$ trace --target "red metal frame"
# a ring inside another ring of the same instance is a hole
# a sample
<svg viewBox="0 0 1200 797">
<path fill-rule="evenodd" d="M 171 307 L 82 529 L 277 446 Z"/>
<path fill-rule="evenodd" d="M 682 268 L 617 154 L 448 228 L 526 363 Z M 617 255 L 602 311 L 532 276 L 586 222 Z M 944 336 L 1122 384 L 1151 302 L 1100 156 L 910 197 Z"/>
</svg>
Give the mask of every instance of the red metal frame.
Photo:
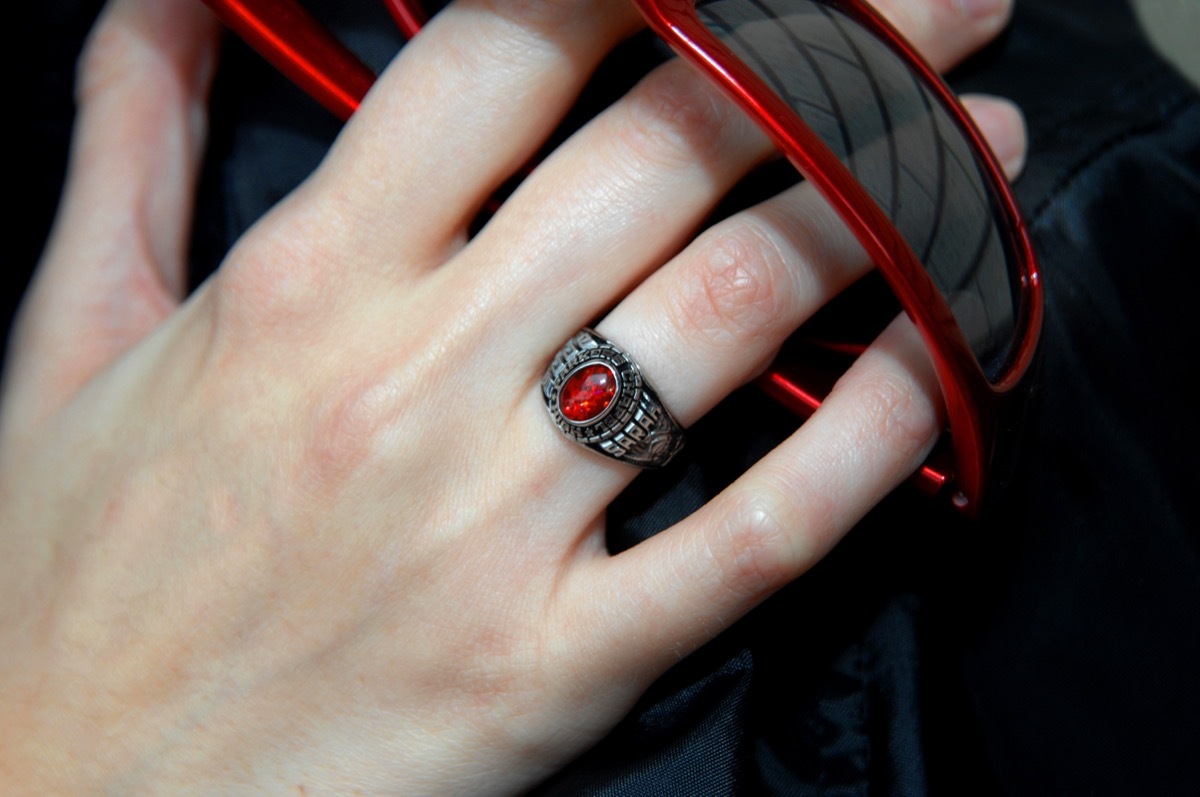
<svg viewBox="0 0 1200 797">
<path fill-rule="evenodd" d="M 417 34 L 427 18 L 423 8 L 414 2 L 410 3 L 405 0 L 384 0 L 384 4 L 388 9 L 401 32 L 405 37 L 410 39 Z"/>
<path fill-rule="evenodd" d="M 975 125 L 940 77 L 887 21 L 862 0 L 823 0 L 891 46 L 932 90 L 978 155 L 1002 217 L 1000 229 L 1010 237 L 1010 250 L 1016 254 L 1019 295 L 1013 359 L 1007 370 L 994 384 L 988 382 L 940 291 L 897 229 L 819 137 L 697 18 L 693 0 L 633 0 L 652 29 L 675 51 L 724 89 L 771 137 L 796 168 L 821 191 L 864 247 L 921 333 L 934 362 L 947 407 L 956 467 L 951 471 L 940 463 L 928 463 L 914 479 L 923 492 L 936 493 L 952 481 L 957 490 L 954 503 L 968 514 L 977 512 L 987 485 L 990 462 L 994 456 L 999 426 L 1034 358 L 1042 321 L 1042 284 L 1029 236 L 1001 168 Z M 344 120 L 355 110 L 375 76 L 292 0 L 204 0 L 221 19 L 296 83 Z M 785 367 L 773 367 L 759 382 L 770 395 L 801 414 L 811 414 L 824 398 L 806 389 Z M 383 0 L 404 34 L 412 37 L 425 18 L 415 0 Z"/>
<path fill-rule="evenodd" d="M 293 0 L 204 0 L 224 24 L 236 33 L 295 83 L 341 119 L 348 119 L 374 81 L 376 75 Z"/>
<path fill-rule="evenodd" d="M 344 121 L 351 117 L 376 77 L 356 56 L 331 34 L 294 0 L 203 0 L 226 26 L 236 33 L 297 85 Z M 425 11 L 416 3 L 405 0 L 381 0 L 403 35 L 411 40 L 426 21 Z"/>
<path fill-rule="evenodd" d="M 1019 297 L 1012 364 L 994 385 L 989 383 L 956 322 L 945 299 L 898 230 L 823 141 L 771 89 L 697 18 L 693 0 L 634 0 L 651 27 L 677 53 L 716 82 L 765 131 L 799 171 L 821 191 L 866 250 L 921 333 L 934 362 L 947 408 L 957 468 L 952 478 L 958 490 L 954 503 L 969 514 L 976 512 L 984 494 L 1000 421 L 1034 358 L 1042 320 L 1041 280 L 1029 235 L 999 165 L 975 125 L 944 82 L 891 25 L 861 0 L 825 2 L 853 19 L 900 54 L 940 100 L 981 159 L 985 177 L 1005 218 L 999 229 L 1008 235 L 1017 259 Z M 777 371 L 769 376 L 783 394 L 803 395 L 803 389 L 788 380 L 786 373 Z M 801 411 L 812 402 L 805 397 L 788 403 Z"/>
</svg>

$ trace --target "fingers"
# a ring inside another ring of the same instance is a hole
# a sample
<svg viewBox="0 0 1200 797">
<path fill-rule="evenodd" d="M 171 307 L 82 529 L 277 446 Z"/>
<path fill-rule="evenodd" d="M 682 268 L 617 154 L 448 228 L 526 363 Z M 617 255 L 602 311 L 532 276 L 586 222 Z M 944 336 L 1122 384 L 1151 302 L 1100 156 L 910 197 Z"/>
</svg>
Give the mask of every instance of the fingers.
<svg viewBox="0 0 1200 797">
<path fill-rule="evenodd" d="M 553 130 L 604 55 L 640 23 L 632 4 L 607 0 L 468 0 L 449 5 L 406 47 L 368 95 L 318 176 L 318 182 L 340 198 L 342 215 L 371 226 L 370 240 L 354 240 L 355 247 L 394 273 L 408 264 L 440 263 L 496 188 L 526 163 Z"/>
<path fill-rule="evenodd" d="M 873 0 L 872 5 L 917 46 L 926 59 L 938 70 L 948 70 L 994 37 L 1005 27 L 1012 12 L 1012 0 L 928 0 L 922 3 L 909 0 Z"/>
<path fill-rule="evenodd" d="M 31 402 L 44 411 L 157 324 L 177 304 L 185 289 L 185 254 L 195 177 L 204 138 L 204 102 L 215 61 L 216 29 L 208 11 L 192 0 L 116 0 L 107 8 L 90 37 L 77 69 L 78 112 L 67 184 L 58 217 L 17 330 L 14 375 Z"/>
<path fill-rule="evenodd" d="M 811 421 L 693 517 L 610 561 L 597 556 L 581 581 L 605 592 L 598 626 L 613 630 L 601 643 L 625 653 L 619 664 L 654 671 L 671 664 L 820 559 L 853 524 L 922 462 L 942 426 L 939 389 L 921 340 L 906 318 L 894 323 L 844 377 Z M 667 405 L 685 424 L 692 422 L 769 360 L 786 335 L 836 292 L 870 268 L 865 254 L 816 192 L 803 185 L 717 225 L 635 291 L 601 324 L 600 331 L 634 350 Z M 972 98 L 967 104 L 999 157 L 1011 169 L 1019 168 L 1025 148 L 1023 117 L 1009 102 L 992 98 Z M 607 486 L 593 471 L 582 482 Z M 594 462 L 579 465 L 594 471 Z"/>
<path fill-rule="evenodd" d="M 467 268 L 479 273 L 501 268 L 512 278 L 507 300 L 518 304 L 523 336 L 541 348 L 535 356 L 540 359 L 678 251 L 715 204 L 750 168 L 770 157 L 773 150 L 766 136 L 718 89 L 683 62 L 671 61 L 648 76 L 621 102 L 596 119 L 539 167 L 464 253 Z M 538 306 L 553 306 L 553 312 L 538 312 Z"/>
<path fill-rule="evenodd" d="M 640 22 L 628 3 L 599 0 L 530 0 L 470 0 L 450 5 L 406 48 L 378 82 L 313 181 L 301 191 L 311 212 L 292 214 L 292 218 L 322 219 L 320 252 L 337 252 L 340 257 L 312 257 L 296 267 L 344 285 L 360 276 L 374 285 L 439 267 L 462 243 L 468 225 L 497 186 L 522 166 L 547 137 L 600 59 Z M 566 313 L 589 320 L 676 248 L 735 177 L 763 156 L 761 148 L 748 155 L 746 140 L 762 148 L 759 131 L 746 132 L 741 115 L 727 111 L 729 103 L 684 69 L 673 66 L 651 80 L 535 170 L 518 203 L 510 201 L 467 267 L 514 288 L 512 295 L 491 294 L 517 303 L 509 312 L 523 313 L 520 301 L 551 282 L 564 298 L 583 298 L 529 331 L 552 341 L 580 323 L 565 320 Z M 958 11 L 949 0 L 930 0 L 921 14 L 896 1 L 882 8 L 942 65 L 986 41 L 996 29 Z M 556 284 L 556 270 L 595 265 L 605 278 Z M 297 228 L 269 237 L 270 242 L 296 237 Z M 668 168 L 677 172 L 672 179 L 656 182 Z"/>
<path fill-rule="evenodd" d="M 620 665 L 652 670 L 669 666 L 818 561 L 863 514 L 918 466 L 933 444 L 941 424 L 937 382 L 920 339 L 906 318 L 894 323 L 843 378 L 823 405 L 797 432 L 699 512 L 673 528 L 607 561 L 598 560 L 584 581 L 604 594 L 590 598 L 594 610 L 605 615 L 597 624 L 613 630 L 601 643 L 619 651 Z"/>
<path fill-rule="evenodd" d="M 598 310 L 611 304 L 672 254 L 739 177 L 771 153 L 764 137 L 728 99 L 683 64 L 671 63 L 648 77 L 631 94 L 565 144 L 533 174 L 468 251 L 487 252 L 470 266 L 495 278 L 498 270 L 514 277 L 512 295 L 529 336 L 552 346 L 595 318 Z M 920 48 L 933 49 L 940 62 L 986 41 L 995 31 L 945 5 L 935 14 L 899 16 L 899 8 L 886 7 Z M 540 312 L 523 304 L 530 297 L 551 298 L 555 313 Z M 954 45 L 934 45 L 946 38 Z"/>
<path fill-rule="evenodd" d="M 1028 145 L 1024 116 L 1019 108 L 1011 102 L 1002 98 L 973 95 L 962 97 L 963 105 L 977 124 L 1010 180 L 1016 179 L 1023 170 Z"/>
<path fill-rule="evenodd" d="M 471 0 L 450 5 L 406 48 L 373 88 L 313 184 L 346 223 L 329 225 L 326 235 L 345 234 L 344 248 L 363 254 L 360 265 L 372 264 L 391 278 L 410 269 L 439 265 L 460 243 L 467 227 L 496 188 L 530 159 L 558 122 L 601 58 L 641 23 L 631 4 L 606 0 L 506 2 L 502 0 Z M 993 37 L 1008 16 L 1009 0 L 999 0 L 989 13 L 965 11 L 959 0 L 934 0 L 918 3 L 884 0 L 879 9 L 912 38 L 938 68 L 946 68 Z M 593 202 L 603 184 L 585 198 Z"/>
<path fill-rule="evenodd" d="M 832 209 L 810 184 L 803 184 L 744 213 L 738 214 L 708 230 L 669 264 L 656 272 L 614 309 L 597 328 L 600 333 L 636 353 L 640 364 L 673 414 L 686 426 L 694 422 L 730 391 L 752 378 L 767 364 L 786 337 L 831 298 L 871 268 L 870 260 Z M 968 103 L 981 128 L 1002 161 L 1014 169 L 1019 169 L 1025 148 L 1024 120 L 1014 105 L 1001 99 L 978 97 Z"/>
</svg>

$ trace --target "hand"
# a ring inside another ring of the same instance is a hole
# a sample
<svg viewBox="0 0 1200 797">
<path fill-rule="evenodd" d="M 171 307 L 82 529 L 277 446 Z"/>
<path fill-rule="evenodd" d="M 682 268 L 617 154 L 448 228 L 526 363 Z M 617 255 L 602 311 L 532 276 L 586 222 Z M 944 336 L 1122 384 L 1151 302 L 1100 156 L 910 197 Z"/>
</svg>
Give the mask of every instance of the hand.
<svg viewBox="0 0 1200 797">
<path fill-rule="evenodd" d="M 636 472 L 568 443 L 547 419 L 538 379 L 561 342 L 610 306 L 598 330 L 631 352 L 685 427 L 762 368 L 788 333 L 869 265 L 810 190 L 800 186 L 685 243 L 711 207 L 745 171 L 771 155 L 766 140 L 712 88 L 680 64 L 666 64 L 550 156 L 472 241 L 465 229 L 481 205 L 541 144 L 601 56 L 639 24 L 632 9 L 606 0 L 460 1 L 443 12 L 388 69 L 316 174 L 247 233 L 211 280 L 185 299 L 183 253 L 216 30 L 196 0 L 113 0 L 84 54 L 72 170 L 58 222 L 16 331 L 0 422 L 0 771 L 14 792 L 508 793 L 531 785 L 597 740 L 661 672 L 818 560 L 853 522 L 922 462 L 940 426 L 936 384 L 913 332 L 899 321 L 865 354 L 810 423 L 694 516 L 618 557 L 604 550 L 604 509 Z M 1002 27 L 1006 11 L 969 20 L 949 0 L 887 0 L 880 7 L 943 68 L 989 39 Z M 999 100 L 971 106 L 1002 158 L 1018 164 L 1024 147 L 1020 115 Z"/>
</svg>

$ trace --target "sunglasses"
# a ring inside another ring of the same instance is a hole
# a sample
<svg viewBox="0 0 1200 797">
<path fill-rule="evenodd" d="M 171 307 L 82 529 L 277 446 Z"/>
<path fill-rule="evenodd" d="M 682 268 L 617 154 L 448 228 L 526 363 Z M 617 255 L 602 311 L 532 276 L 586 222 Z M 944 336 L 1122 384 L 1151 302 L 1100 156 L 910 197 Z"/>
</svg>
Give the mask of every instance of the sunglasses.
<svg viewBox="0 0 1200 797">
<path fill-rule="evenodd" d="M 1043 307 L 1041 279 L 1029 235 L 1001 169 L 975 125 L 944 82 L 891 25 L 862 0 L 633 0 L 651 29 L 681 57 L 715 83 L 771 137 L 782 154 L 824 197 L 859 242 L 923 338 L 935 366 L 950 422 L 949 446 L 943 443 L 913 480 L 926 493 L 947 495 L 967 515 L 977 514 L 987 492 L 999 481 L 997 462 L 1008 459 L 1040 333 Z M 204 0 L 223 21 L 293 81 L 339 117 L 348 119 L 374 80 L 374 73 L 293 0 Z M 816 353 L 781 358 L 759 381 L 764 389 L 784 405 L 805 417 L 816 409 L 833 382 L 813 370 L 828 354 L 859 351 L 855 346 L 815 341 Z M 404 36 L 414 36 L 425 18 L 414 0 L 383 0 Z"/>
</svg>

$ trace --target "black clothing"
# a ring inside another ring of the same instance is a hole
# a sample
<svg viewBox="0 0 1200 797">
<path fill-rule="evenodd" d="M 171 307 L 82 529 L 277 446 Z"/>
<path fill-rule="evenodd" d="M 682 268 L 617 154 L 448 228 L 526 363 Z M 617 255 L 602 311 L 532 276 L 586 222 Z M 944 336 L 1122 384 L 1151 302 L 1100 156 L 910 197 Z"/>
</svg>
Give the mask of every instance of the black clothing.
<svg viewBox="0 0 1200 797">
<path fill-rule="evenodd" d="M 977 524 L 902 488 L 870 515 L 827 560 L 663 677 L 606 740 L 534 792 L 543 795 L 1178 795 L 1200 793 L 1200 521 L 1194 496 L 1200 433 L 1184 379 L 1200 359 L 1191 305 L 1200 294 L 1200 95 L 1149 49 L 1121 0 L 1022 0 L 1009 33 L 954 75 L 955 88 L 1007 95 L 1023 106 L 1029 121 L 1031 156 L 1016 189 L 1031 226 L 1045 276 L 1047 302 L 1043 360 L 1015 485 Z M 215 94 L 213 129 L 193 247 L 198 281 L 246 227 L 316 165 L 339 124 L 236 42 L 228 43 Z M 640 477 L 610 511 L 610 546 L 624 549 L 694 510 L 795 427 L 795 421 L 752 388 L 735 395 L 693 429 L 686 453 L 668 470 Z M 71 59 L 96 3 L 59 1 L 39 10 L 32 33 L 50 59 L 17 103 L 25 145 L 47 175 L 60 175 L 68 126 Z M 329 4 L 337 28 L 375 67 L 384 64 L 398 42 L 377 3 Z M 30 267 L 59 189 L 52 179 L 36 186 L 31 221 L 18 229 L 18 268 Z M 615 73 L 642 67 L 631 49 Z M 752 429 L 734 421 L 748 413 L 760 422 Z"/>
</svg>

